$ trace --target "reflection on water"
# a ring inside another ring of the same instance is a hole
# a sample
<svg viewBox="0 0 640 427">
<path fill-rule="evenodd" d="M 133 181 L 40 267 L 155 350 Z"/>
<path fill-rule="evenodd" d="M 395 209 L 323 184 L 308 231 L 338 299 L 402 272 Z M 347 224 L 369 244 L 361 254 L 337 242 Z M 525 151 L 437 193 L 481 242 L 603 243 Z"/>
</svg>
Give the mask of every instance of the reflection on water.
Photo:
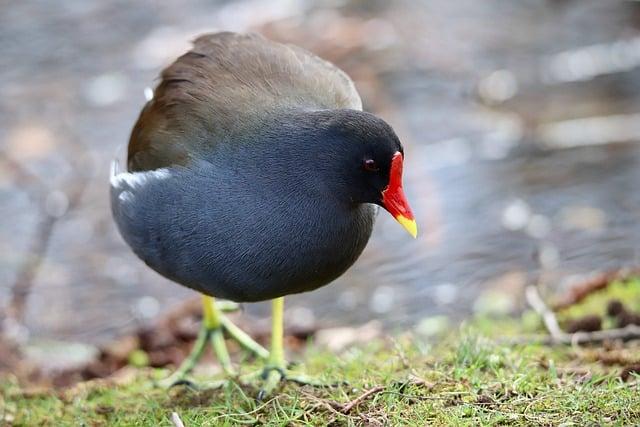
<svg viewBox="0 0 640 427">
<path fill-rule="evenodd" d="M 406 1 L 392 3 L 345 1 L 336 9 L 316 3 L 283 1 L 267 8 L 260 1 L 194 2 L 191 7 L 100 2 L 21 3 L 0 12 L 0 137 L 3 160 L 0 172 L 0 216 L 11 218 L 0 225 L 0 299 L 5 305 L 29 255 L 40 249 L 45 255 L 37 269 L 25 319 L 31 335 L 99 341 L 153 317 L 191 292 L 160 279 L 134 258 L 118 236 L 109 215 L 106 193 L 107 166 L 117 146 L 123 143 L 144 99 L 144 91 L 162 66 L 186 48 L 186 41 L 201 30 L 215 28 L 256 29 L 274 38 L 300 44 L 341 65 L 355 80 L 368 108 L 391 121 L 407 147 L 406 188 L 422 230 L 418 240 L 411 240 L 386 213 L 381 214 L 371 243 L 355 267 L 328 288 L 289 298 L 290 315 L 309 323 L 342 324 L 378 317 L 394 327 L 438 313 L 460 316 L 488 305 L 514 308 L 509 297 L 540 276 L 556 288 L 592 271 L 638 263 L 640 197 L 637 193 L 640 128 L 640 59 L 637 2 L 561 1 L 502 2 L 497 0 L 432 1 L 418 4 Z M 50 239 L 39 249 L 37 243 L 43 216 L 51 221 Z M 258 303 L 245 308 L 254 315 L 268 314 L 268 305 Z"/>
</svg>

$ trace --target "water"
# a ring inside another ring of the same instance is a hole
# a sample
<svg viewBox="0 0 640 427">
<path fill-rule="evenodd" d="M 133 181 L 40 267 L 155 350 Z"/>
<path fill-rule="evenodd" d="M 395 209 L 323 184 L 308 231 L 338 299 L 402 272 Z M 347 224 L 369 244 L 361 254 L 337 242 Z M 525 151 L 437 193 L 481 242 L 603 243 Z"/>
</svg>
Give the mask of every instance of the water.
<svg viewBox="0 0 640 427">
<path fill-rule="evenodd" d="M 483 295 L 518 295 L 524 285 L 542 277 L 557 290 L 584 274 L 638 263 L 640 197 L 637 192 L 640 131 L 634 124 L 639 113 L 638 3 L 626 2 L 532 0 L 519 2 L 484 0 L 412 2 L 294 2 L 282 0 L 267 7 L 259 2 L 190 2 L 189 7 L 145 2 L 21 2 L 0 12 L 0 148 L 4 160 L 0 165 L 0 303 L 5 306 L 24 259 L 39 248 L 35 240 L 43 214 L 56 219 L 27 303 L 26 322 L 30 336 L 100 342 L 150 319 L 192 293 L 157 276 L 135 259 L 118 236 L 108 213 L 107 167 L 119 144 L 124 144 L 144 99 L 144 87 L 151 85 L 160 68 L 184 50 L 191 36 L 208 29 L 256 29 L 274 38 L 300 44 L 339 64 L 354 78 L 368 108 L 392 123 L 406 146 L 407 159 L 405 184 L 420 226 L 420 237 L 414 241 L 384 211 L 379 217 L 373 239 L 358 263 L 334 284 L 312 293 L 290 297 L 287 303 L 293 318 L 312 318 L 324 325 L 360 323 L 377 317 L 394 329 L 438 313 L 460 317 L 482 308 Z M 247 305 L 247 312 L 260 316 L 268 314 L 268 304 Z"/>
</svg>

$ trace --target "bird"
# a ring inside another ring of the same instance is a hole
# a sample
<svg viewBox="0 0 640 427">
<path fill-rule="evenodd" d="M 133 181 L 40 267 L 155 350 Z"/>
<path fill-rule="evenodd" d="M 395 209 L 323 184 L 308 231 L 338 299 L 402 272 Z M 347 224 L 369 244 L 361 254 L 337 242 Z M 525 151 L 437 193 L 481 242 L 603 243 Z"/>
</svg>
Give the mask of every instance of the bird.
<svg viewBox="0 0 640 427">
<path fill-rule="evenodd" d="M 190 355 L 163 384 L 167 386 L 185 381 L 209 341 L 226 374 L 235 375 L 222 333 L 223 329 L 244 347 L 267 361 L 261 374 L 263 395 L 272 392 L 281 381 L 296 379 L 286 368 L 283 345 L 284 296 L 313 290 L 331 283 L 355 263 L 370 239 L 378 209 L 386 209 L 415 239 L 417 225 L 403 188 L 404 148 L 392 127 L 382 119 L 364 110 L 353 81 L 340 68 L 297 46 L 276 42 L 254 33 L 215 32 L 196 37 L 191 49 L 162 71 L 159 82 L 132 129 L 127 150 L 126 169 L 114 160 L 110 174 L 111 212 L 121 236 L 136 255 L 158 274 L 202 294 L 203 323 Z M 272 333 L 269 351 L 255 342 L 221 312 L 219 299 L 241 303 L 272 300 Z"/>
</svg>

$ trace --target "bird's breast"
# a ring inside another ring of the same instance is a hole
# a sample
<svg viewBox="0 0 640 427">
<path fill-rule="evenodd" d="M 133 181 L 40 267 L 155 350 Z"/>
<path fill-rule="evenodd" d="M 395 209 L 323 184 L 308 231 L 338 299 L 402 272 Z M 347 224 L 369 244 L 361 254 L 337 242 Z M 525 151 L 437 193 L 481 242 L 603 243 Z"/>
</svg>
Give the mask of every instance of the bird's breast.
<svg viewBox="0 0 640 427">
<path fill-rule="evenodd" d="M 275 191 L 229 173 L 213 180 L 210 174 L 195 174 L 185 170 L 176 170 L 168 177 L 139 180 L 135 186 L 124 185 L 120 192 L 112 190 L 112 203 L 115 218 L 122 235 L 138 256 L 159 273 L 183 285 L 213 296 L 239 301 L 258 301 L 311 290 L 327 284 L 337 278 L 355 262 L 369 240 L 374 220 L 374 208 L 368 205 L 342 206 L 301 191 Z"/>
</svg>

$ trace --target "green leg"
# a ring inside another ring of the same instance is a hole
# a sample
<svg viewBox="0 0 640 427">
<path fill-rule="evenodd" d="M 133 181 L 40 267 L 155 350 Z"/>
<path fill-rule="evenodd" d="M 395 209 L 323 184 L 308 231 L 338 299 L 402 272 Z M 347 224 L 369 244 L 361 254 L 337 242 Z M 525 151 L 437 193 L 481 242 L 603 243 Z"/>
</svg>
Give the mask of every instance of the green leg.
<svg viewBox="0 0 640 427">
<path fill-rule="evenodd" d="M 203 313 L 203 323 L 190 354 L 173 374 L 161 381 L 160 385 L 166 388 L 182 383 L 191 383 L 185 378 L 193 369 L 203 354 L 207 341 L 211 344 L 212 348 L 226 375 L 231 376 L 235 374 L 227 349 L 223 333 L 223 328 L 245 348 L 262 358 L 266 358 L 268 354 L 267 350 L 255 342 L 245 333 L 224 316 L 221 311 L 228 308 L 224 303 L 218 305 L 213 297 L 202 295 Z"/>
<path fill-rule="evenodd" d="M 204 352 L 205 347 L 209 339 L 210 333 L 203 325 L 200 330 L 198 336 L 190 353 L 175 372 L 168 377 L 160 381 L 159 385 L 164 388 L 168 388 L 186 381 L 185 380 L 186 376 L 191 372 Z"/>
</svg>

